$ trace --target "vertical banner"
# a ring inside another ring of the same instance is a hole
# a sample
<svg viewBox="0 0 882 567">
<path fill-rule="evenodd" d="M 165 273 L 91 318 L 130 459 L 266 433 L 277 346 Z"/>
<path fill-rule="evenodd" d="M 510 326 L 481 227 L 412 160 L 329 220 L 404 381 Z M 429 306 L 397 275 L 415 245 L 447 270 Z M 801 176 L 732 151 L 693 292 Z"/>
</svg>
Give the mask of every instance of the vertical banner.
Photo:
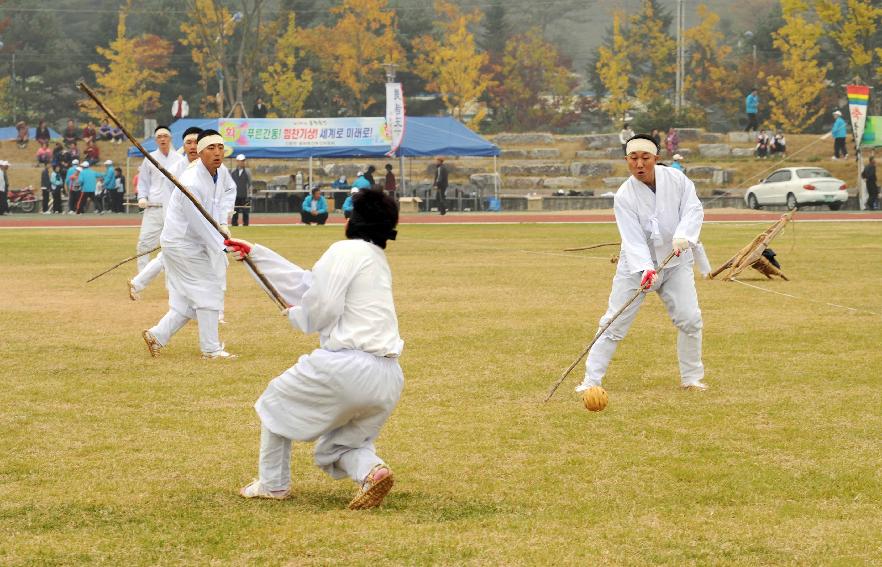
<svg viewBox="0 0 882 567">
<path fill-rule="evenodd" d="M 390 157 L 395 155 L 402 142 L 405 130 L 406 121 L 405 110 L 405 105 L 401 83 L 386 83 L 386 128 L 388 137 L 391 139 L 390 146 L 390 150 L 386 155 Z"/>
<path fill-rule="evenodd" d="M 862 85 L 847 85 L 846 87 L 849 104 L 849 113 L 853 130 L 854 139 L 856 144 L 858 175 L 857 191 L 858 205 L 860 210 L 865 209 L 866 198 L 867 194 L 864 182 L 861 177 L 863 162 L 860 146 L 863 138 L 864 131 L 867 114 L 869 94 L 869 87 Z"/>
</svg>

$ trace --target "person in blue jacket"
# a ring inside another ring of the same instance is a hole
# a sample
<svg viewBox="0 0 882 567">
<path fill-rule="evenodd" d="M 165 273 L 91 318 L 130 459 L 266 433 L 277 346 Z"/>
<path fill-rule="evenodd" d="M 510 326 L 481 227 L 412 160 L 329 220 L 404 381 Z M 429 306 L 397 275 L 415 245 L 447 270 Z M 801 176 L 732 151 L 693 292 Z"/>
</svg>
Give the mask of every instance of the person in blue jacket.
<svg viewBox="0 0 882 567">
<path fill-rule="evenodd" d="M 372 185 L 370 181 L 366 178 L 364 172 L 360 171 L 357 174 L 356 180 L 353 183 L 352 187 L 359 189 L 371 189 Z"/>
<path fill-rule="evenodd" d="M 315 223 L 320 225 L 324 225 L 328 217 L 327 201 L 321 194 L 321 190 L 315 186 L 312 190 L 310 195 L 305 198 L 302 204 L 301 219 L 304 224 L 310 224 Z"/>
<path fill-rule="evenodd" d="M 345 200 L 342 206 L 342 210 L 345 218 L 350 218 L 353 208 L 353 196 L 358 193 L 360 189 L 354 186 L 351 190 L 350 194 Z"/>
<path fill-rule="evenodd" d="M 747 126 L 745 130 L 746 132 L 755 131 L 758 129 L 758 122 L 757 118 L 759 101 L 756 89 L 753 89 L 748 95 L 745 100 L 745 109 L 748 121 Z"/>
<path fill-rule="evenodd" d="M 105 191 L 106 205 L 106 212 L 114 212 L 112 213 L 122 212 L 122 199 L 117 187 L 116 176 L 116 172 L 112 160 L 106 160 L 104 163 L 106 170 L 103 177 L 103 182 Z"/>
<path fill-rule="evenodd" d="M 96 214 L 103 210 L 100 200 L 96 196 L 96 192 L 98 176 L 90 166 L 89 161 L 84 161 L 80 164 L 83 169 L 79 177 L 81 188 L 81 193 L 78 200 L 77 209 L 77 214 L 81 214 L 87 207 L 88 203 L 90 199 L 94 204 Z"/>
<path fill-rule="evenodd" d="M 838 110 L 833 112 L 835 119 L 831 132 L 834 142 L 834 156 L 832 159 L 836 160 L 840 157 L 847 158 L 848 156 L 846 145 L 846 141 L 847 129 L 845 120 L 842 117 L 842 113 Z"/>
</svg>

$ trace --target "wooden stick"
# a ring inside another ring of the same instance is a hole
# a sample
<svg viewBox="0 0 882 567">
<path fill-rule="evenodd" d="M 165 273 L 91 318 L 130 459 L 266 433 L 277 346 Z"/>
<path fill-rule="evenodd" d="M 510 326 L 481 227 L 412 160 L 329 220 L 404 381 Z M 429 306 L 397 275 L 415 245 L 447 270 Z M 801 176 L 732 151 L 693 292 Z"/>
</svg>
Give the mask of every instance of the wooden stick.
<svg viewBox="0 0 882 567">
<path fill-rule="evenodd" d="M 89 283 L 113 270 L 126 263 L 136 259 L 142 256 L 150 254 L 157 251 L 161 249 L 161 245 L 154 248 L 154 249 L 131 256 L 119 262 L 110 268 L 89 279 L 86 283 Z"/>
<path fill-rule="evenodd" d="M 152 164 L 188 198 L 200 213 L 222 237 L 227 238 L 216 221 L 203 206 L 175 177 L 158 163 L 154 157 L 150 155 L 122 124 L 117 118 L 113 112 L 109 110 L 92 90 L 84 82 L 79 82 L 78 87 L 89 96 L 122 131 L 130 141 L 144 156 Z M 244 261 L 253 271 L 268 292 L 271 297 L 282 311 L 288 308 L 288 304 L 281 295 L 254 263 L 252 259 L 246 256 Z"/>
<path fill-rule="evenodd" d="M 624 311 L 628 307 L 644 292 L 647 287 L 641 286 L 637 291 L 612 317 L 596 334 L 589 345 L 584 349 L 578 357 L 564 372 L 552 387 L 544 400 L 545 403 L 550 399 L 564 380 L 575 367 L 590 350 L 598 339 Z M 668 263 L 674 256 L 673 250 L 659 267 L 658 272 L 665 268 Z"/>
<path fill-rule="evenodd" d="M 569 248 L 562 250 L 566 252 L 589 250 L 602 247 L 611 246 L 615 246 L 620 245 L 620 242 L 612 242 L 608 243 L 605 243 L 587 246 L 583 247 Z"/>
</svg>

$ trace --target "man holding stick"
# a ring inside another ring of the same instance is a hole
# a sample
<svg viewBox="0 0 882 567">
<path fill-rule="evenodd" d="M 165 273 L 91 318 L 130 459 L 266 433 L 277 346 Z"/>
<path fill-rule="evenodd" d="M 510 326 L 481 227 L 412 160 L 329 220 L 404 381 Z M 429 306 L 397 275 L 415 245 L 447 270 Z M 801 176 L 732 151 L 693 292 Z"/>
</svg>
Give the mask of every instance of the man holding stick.
<svg viewBox="0 0 882 567">
<path fill-rule="evenodd" d="M 219 338 L 218 323 L 223 306 L 226 271 L 223 238 L 182 191 L 175 191 L 168 202 L 168 209 L 160 239 L 169 297 L 169 310 L 156 326 L 142 332 L 150 354 L 154 357 L 189 320 L 196 319 L 199 327 L 199 342 L 204 359 L 227 359 L 236 357 L 226 352 Z M 235 196 L 234 186 L 228 170 L 223 164 L 224 150 L 223 138 L 214 130 L 205 130 L 197 136 L 197 152 L 200 158 L 180 176 L 180 182 L 204 208 L 214 221 L 220 223 L 232 208 L 232 200 Z M 228 229 L 221 227 L 225 235 L 229 237 Z"/>
<path fill-rule="evenodd" d="M 138 299 L 138 294 L 146 288 L 159 274 L 162 270 L 162 265 L 161 260 L 162 254 L 161 252 L 146 264 L 133 279 L 128 282 L 130 299 L 134 301 Z M 197 138 L 202 129 L 197 127 L 190 127 L 183 133 L 183 148 L 187 163 L 192 164 L 198 157 L 196 150 Z M 220 224 L 226 224 L 225 218 Z M 140 268 L 141 263 L 139 258 L 138 264 Z M 163 176 L 158 171 L 158 175 Z M 155 158 L 155 151 L 153 154 Z"/>
<path fill-rule="evenodd" d="M 601 329 L 643 287 L 645 292 L 656 291 L 659 295 L 678 330 L 678 352 L 682 388 L 704 390 L 708 387 L 703 383 L 704 369 L 701 358 L 702 322 L 692 270 L 693 257 L 690 248 L 697 245 L 703 220 L 703 209 L 692 182 L 679 170 L 657 164 L 659 147 L 649 135 L 637 134 L 626 142 L 626 159 L 631 176 L 619 187 L 614 200 L 614 211 L 621 238 L 621 250 L 607 311 L 600 321 Z M 600 386 L 618 344 L 625 337 L 646 295 L 640 294 L 597 339 L 588 354 L 584 381 L 575 390 L 580 393 L 594 386 Z M 658 271 L 660 263 L 672 250 L 674 255 L 663 268 Z"/>
<path fill-rule="evenodd" d="M 383 192 L 362 191 L 353 197 L 353 210 L 345 228 L 346 240 L 333 243 L 310 271 L 298 267 L 267 248 L 240 240 L 224 241 L 239 260 L 249 259 L 265 276 L 290 306 L 285 313 L 293 327 L 306 333 L 319 333 L 320 346 L 268 384 L 255 406 L 262 423 L 258 478 L 239 492 L 245 498 L 283 499 L 289 495 L 291 482 L 290 458 L 292 441 L 315 441 L 315 464 L 335 479 L 349 477 L 360 486 L 348 507 L 355 510 L 378 506 L 393 485 L 393 471 L 375 452 L 374 441 L 396 405 L 403 387 L 403 376 L 398 361 L 404 344 L 400 337 L 393 299 L 391 273 L 384 250 L 388 241 L 395 239 L 398 214 L 396 202 Z"/>
</svg>

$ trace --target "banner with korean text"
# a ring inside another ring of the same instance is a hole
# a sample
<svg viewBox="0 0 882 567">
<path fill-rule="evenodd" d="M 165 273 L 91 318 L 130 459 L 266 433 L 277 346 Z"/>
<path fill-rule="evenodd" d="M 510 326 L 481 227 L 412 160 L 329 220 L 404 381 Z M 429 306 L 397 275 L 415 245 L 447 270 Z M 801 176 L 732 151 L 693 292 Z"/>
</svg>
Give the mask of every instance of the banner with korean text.
<svg viewBox="0 0 882 567">
<path fill-rule="evenodd" d="M 869 87 L 862 85 L 847 85 L 846 87 L 849 104 L 849 112 L 855 140 L 862 140 L 866 121 L 869 96 Z"/>
<path fill-rule="evenodd" d="M 299 147 L 358 147 L 390 145 L 390 138 L 385 127 L 385 120 L 380 117 L 360 118 L 299 118 L 277 119 L 219 119 L 220 132 L 226 143 L 240 150 L 246 150 L 250 147 L 272 148 Z"/>
<path fill-rule="evenodd" d="M 401 83 L 386 83 L 386 122 L 387 134 L 391 141 L 391 149 L 386 155 L 390 157 L 394 156 L 400 145 L 403 139 L 406 123 L 405 105 Z"/>
</svg>

